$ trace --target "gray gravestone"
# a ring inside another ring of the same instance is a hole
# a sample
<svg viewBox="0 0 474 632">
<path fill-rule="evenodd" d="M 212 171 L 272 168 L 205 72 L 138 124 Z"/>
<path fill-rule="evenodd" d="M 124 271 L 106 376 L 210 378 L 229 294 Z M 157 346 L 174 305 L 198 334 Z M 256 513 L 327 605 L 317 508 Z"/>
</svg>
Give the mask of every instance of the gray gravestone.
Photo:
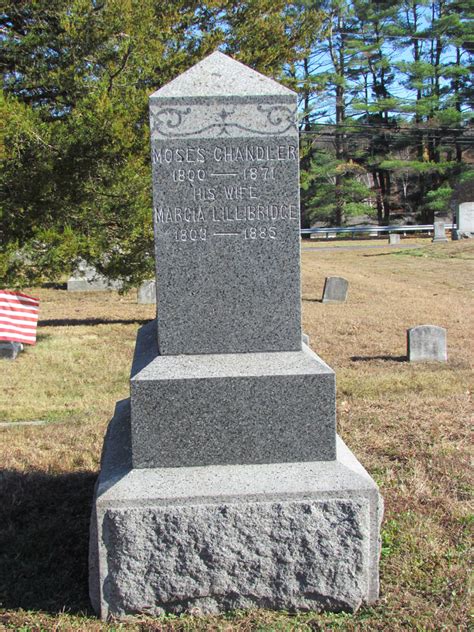
<svg viewBox="0 0 474 632">
<path fill-rule="evenodd" d="M 457 239 L 464 238 L 470 238 L 474 237 L 474 202 L 470 201 L 464 202 L 457 206 L 456 221 L 457 228 L 453 233 L 453 237 Z"/>
<path fill-rule="evenodd" d="M 151 96 L 158 296 L 158 319 L 139 330 L 132 369 L 130 402 L 119 403 L 106 435 L 92 518 L 90 549 L 90 596 L 95 609 L 104 618 L 142 612 L 153 614 L 189 611 L 207 613 L 236 608 L 355 608 L 378 597 L 379 535 L 382 505 L 376 485 L 335 433 L 335 383 L 333 371 L 303 343 L 300 322 L 300 280 L 296 94 L 218 52 L 213 54 Z"/>
<path fill-rule="evenodd" d="M 296 100 L 291 91 L 243 66 L 236 72 L 236 63 L 220 53 L 208 58 L 205 65 L 197 65 L 151 96 L 150 109 L 154 190 L 154 213 L 159 312 L 158 317 L 159 348 L 162 355 L 277 351 L 295 351 L 301 348 L 299 256 L 300 246 L 298 130 L 295 124 Z M 217 85 L 216 76 L 223 77 Z"/>
<path fill-rule="evenodd" d="M 407 330 L 407 352 L 408 360 L 412 362 L 421 361 L 428 361 L 447 362 L 446 328 L 430 325 L 422 325 Z"/>
<path fill-rule="evenodd" d="M 323 290 L 322 303 L 342 303 L 347 300 L 348 288 L 348 281 L 341 277 L 326 277 Z"/>
<path fill-rule="evenodd" d="M 7 341 L 0 341 L 0 358 L 14 360 L 23 349 L 23 345 L 19 342 Z"/>
<path fill-rule="evenodd" d="M 396 233 L 389 233 L 389 244 L 392 245 L 397 245 L 401 243 L 401 239 L 400 234 Z"/>
<path fill-rule="evenodd" d="M 175 467 L 220 464 L 290 462 L 334 459 L 335 455 L 335 396 L 333 371 L 306 347 L 303 351 L 244 354 L 157 356 L 133 377 L 131 384 L 132 408 L 132 443 L 134 467 L 143 468 L 159 466 Z M 153 343 L 151 336 L 143 330 L 137 341 L 137 356 L 143 358 Z"/>
<path fill-rule="evenodd" d="M 154 279 L 152 280 L 147 280 L 142 283 L 138 289 L 137 294 L 137 302 L 140 304 L 156 304 L 156 283 Z"/>
<path fill-rule="evenodd" d="M 103 291 L 118 290 L 122 288 L 122 283 L 118 281 L 112 281 L 99 273 L 97 271 L 94 267 L 88 264 L 84 260 L 80 260 L 73 274 L 67 281 L 67 291 L 79 291 L 83 292 L 90 291 Z"/>
<path fill-rule="evenodd" d="M 447 242 L 448 240 L 446 236 L 445 227 L 445 225 L 443 221 L 435 221 L 434 224 L 434 236 L 432 241 L 435 242 Z"/>
</svg>

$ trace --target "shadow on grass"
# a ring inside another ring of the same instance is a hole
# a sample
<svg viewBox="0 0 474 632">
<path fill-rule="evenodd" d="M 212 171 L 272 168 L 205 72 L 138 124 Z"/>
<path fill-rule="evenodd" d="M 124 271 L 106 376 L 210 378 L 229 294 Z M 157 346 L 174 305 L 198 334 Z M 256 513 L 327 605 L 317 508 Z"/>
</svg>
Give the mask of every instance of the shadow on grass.
<svg viewBox="0 0 474 632">
<path fill-rule="evenodd" d="M 93 490 L 96 474 L 81 472 L 59 475 L 51 475 L 40 472 L 22 473 L 4 469 L 0 474 L 0 505 L 3 509 L 0 524 L 0 602 L 3 608 L 12 609 L 39 610 L 54 614 L 64 610 L 75 613 L 93 613 L 88 598 L 88 552 L 89 524 Z"/>
<path fill-rule="evenodd" d="M 401 245 L 403 246 L 394 245 L 390 246 L 396 251 L 394 252 L 389 252 L 369 254 L 363 254 L 362 257 L 378 257 L 391 256 L 395 254 L 403 254 L 403 251 L 424 248 L 427 246 L 414 244 L 412 245 L 408 245 Z"/>
<path fill-rule="evenodd" d="M 396 362 L 407 362 L 408 358 L 406 355 L 402 356 L 379 355 L 377 356 L 352 356 L 350 359 L 355 362 L 367 362 L 375 360 L 389 361 Z"/>
<path fill-rule="evenodd" d="M 314 302 L 321 303 L 323 302 L 322 299 L 314 298 L 304 298 L 303 296 L 302 301 L 307 302 Z"/>
<path fill-rule="evenodd" d="M 125 319 L 90 318 L 89 318 L 85 319 L 58 319 L 42 320 L 38 321 L 38 326 L 41 327 L 66 326 L 92 326 L 106 324 L 137 324 L 142 325 L 151 321 L 153 319 L 141 319 L 137 318 Z"/>
<path fill-rule="evenodd" d="M 44 282 L 46 283 L 42 283 L 41 287 L 47 289 L 63 290 L 67 290 L 67 283 L 53 282 Z"/>
</svg>

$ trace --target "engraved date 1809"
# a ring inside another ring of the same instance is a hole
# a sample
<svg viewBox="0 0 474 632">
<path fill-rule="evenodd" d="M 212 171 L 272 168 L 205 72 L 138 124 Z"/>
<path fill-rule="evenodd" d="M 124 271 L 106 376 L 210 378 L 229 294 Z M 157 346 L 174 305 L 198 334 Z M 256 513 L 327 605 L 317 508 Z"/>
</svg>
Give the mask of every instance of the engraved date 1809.
<svg viewBox="0 0 474 632">
<path fill-rule="evenodd" d="M 242 231 L 222 232 L 217 232 L 212 236 L 236 236 L 243 235 L 244 240 L 250 240 L 269 239 L 274 240 L 277 236 L 277 229 L 273 226 L 262 226 L 260 227 L 248 227 Z M 172 231 L 174 241 L 181 242 L 192 242 L 207 241 L 208 237 L 208 228 L 206 227 L 196 229 L 192 228 L 178 228 Z"/>
<path fill-rule="evenodd" d="M 178 228 L 173 231 L 174 240 L 180 242 L 190 242 L 207 241 L 208 233 L 208 229 L 205 227 L 195 229 L 193 228 Z"/>
</svg>

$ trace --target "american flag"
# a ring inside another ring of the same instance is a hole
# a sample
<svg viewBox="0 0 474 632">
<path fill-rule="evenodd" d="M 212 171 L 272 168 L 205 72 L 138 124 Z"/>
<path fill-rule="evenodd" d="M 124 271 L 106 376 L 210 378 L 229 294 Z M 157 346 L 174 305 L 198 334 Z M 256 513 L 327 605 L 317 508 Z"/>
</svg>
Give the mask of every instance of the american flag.
<svg viewBox="0 0 474 632">
<path fill-rule="evenodd" d="M 19 342 L 34 345 L 36 341 L 36 329 L 38 318 L 39 300 L 24 294 L 4 290 L 0 290 L 0 340 Z"/>
</svg>

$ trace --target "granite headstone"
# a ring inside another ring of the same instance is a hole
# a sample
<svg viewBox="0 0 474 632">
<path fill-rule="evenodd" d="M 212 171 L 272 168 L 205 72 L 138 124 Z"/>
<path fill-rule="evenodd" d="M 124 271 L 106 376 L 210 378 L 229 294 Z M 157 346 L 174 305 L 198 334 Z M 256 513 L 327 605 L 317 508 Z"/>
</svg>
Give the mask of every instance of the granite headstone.
<svg viewBox="0 0 474 632">
<path fill-rule="evenodd" d="M 144 281 L 139 287 L 137 291 L 137 302 L 140 304 L 156 304 L 156 283 L 154 279 Z"/>
<path fill-rule="evenodd" d="M 150 97 L 156 256 L 158 287 L 158 345 L 162 355 L 282 351 L 301 350 L 300 281 L 299 259 L 300 247 L 298 130 L 296 124 L 296 99 L 291 91 L 243 66 L 221 54 L 209 57 L 205 65 L 196 65 Z"/>
<path fill-rule="evenodd" d="M 407 330 L 407 355 L 410 362 L 426 361 L 447 362 L 446 329 L 438 326 L 428 325 L 422 325 Z"/>
<path fill-rule="evenodd" d="M 86 292 L 91 291 L 104 291 L 117 290 L 121 289 L 122 285 L 121 281 L 113 281 L 107 278 L 98 272 L 94 266 L 90 265 L 85 260 L 80 260 L 72 275 L 67 279 L 67 291 L 74 291 Z"/>
<path fill-rule="evenodd" d="M 458 204 L 456 215 L 456 221 L 457 227 L 455 231 L 455 235 L 457 239 L 462 238 L 470 238 L 474 237 L 474 201 L 469 201 Z"/>
<path fill-rule="evenodd" d="M 442 221 L 435 221 L 434 224 L 434 231 L 433 242 L 447 242 L 448 240 L 446 236 L 445 227 L 445 223 Z"/>
<path fill-rule="evenodd" d="M 348 281 L 342 277 L 332 276 L 330 277 L 326 277 L 323 290 L 322 303 L 343 303 L 347 300 L 348 290 Z"/>
<path fill-rule="evenodd" d="M 158 319 L 139 330 L 131 375 L 131 400 L 119 404 L 107 432 L 92 514 L 90 549 L 90 596 L 95 609 L 103 617 L 140 613 L 218 612 L 226 609 L 264 607 L 283 609 L 354 609 L 377 598 L 382 502 L 375 484 L 335 432 L 335 373 L 301 340 L 300 303 L 297 94 L 220 53 L 214 53 L 151 96 L 152 159 L 154 166 L 154 208 L 157 273 Z"/>
</svg>

